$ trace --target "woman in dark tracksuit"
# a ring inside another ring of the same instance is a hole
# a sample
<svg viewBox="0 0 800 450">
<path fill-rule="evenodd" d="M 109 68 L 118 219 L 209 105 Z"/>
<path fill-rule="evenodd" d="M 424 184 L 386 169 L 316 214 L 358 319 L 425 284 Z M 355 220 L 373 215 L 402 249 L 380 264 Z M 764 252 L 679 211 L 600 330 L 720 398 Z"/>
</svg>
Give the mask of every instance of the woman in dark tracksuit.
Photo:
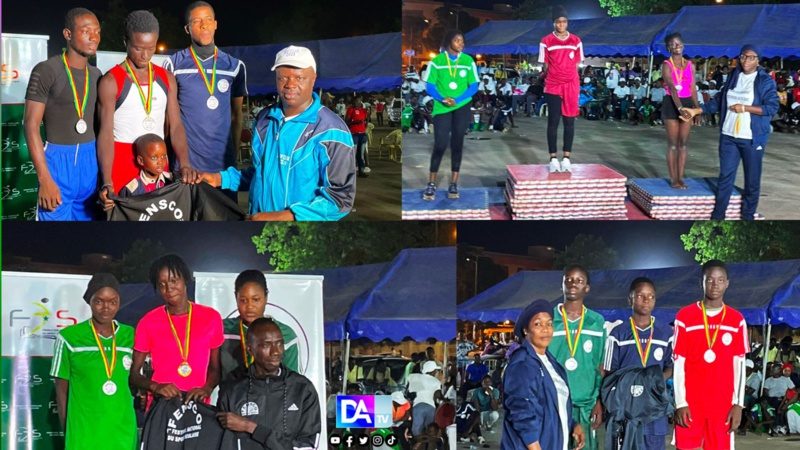
<svg viewBox="0 0 800 450">
<path fill-rule="evenodd" d="M 546 349 L 553 337 L 552 307 L 546 300 L 536 300 L 523 310 L 515 324 L 515 333 L 522 341 L 522 345 L 511 357 L 503 377 L 504 395 L 504 422 L 500 450 L 568 450 L 570 434 L 574 440 L 573 448 L 577 450 L 583 448 L 585 442 L 583 429 L 573 419 L 566 371 Z"/>
<path fill-rule="evenodd" d="M 719 183 L 712 220 L 724 220 L 740 161 L 742 161 L 744 170 L 744 189 L 741 214 L 743 220 L 751 220 L 755 218 L 759 199 L 762 165 L 762 161 L 771 129 L 770 120 L 779 108 L 779 101 L 775 82 L 768 73 L 758 66 L 760 54 L 758 47 L 748 44 L 743 46 L 739 54 L 739 65 L 729 76 L 718 95 L 702 106 L 702 112 L 708 114 L 720 113 L 720 142 L 719 146 L 720 168 Z M 701 112 L 695 109 L 693 113 Z"/>
</svg>

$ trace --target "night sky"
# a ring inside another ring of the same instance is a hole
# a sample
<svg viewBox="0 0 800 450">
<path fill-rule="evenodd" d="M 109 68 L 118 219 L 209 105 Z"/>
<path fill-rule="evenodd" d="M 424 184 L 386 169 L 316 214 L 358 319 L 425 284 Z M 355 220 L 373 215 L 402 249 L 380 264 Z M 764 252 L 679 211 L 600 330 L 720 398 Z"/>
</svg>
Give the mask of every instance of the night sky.
<svg viewBox="0 0 800 450">
<path fill-rule="evenodd" d="M 551 6 L 561 5 L 565 7 L 571 19 L 582 19 L 602 17 L 608 16 L 606 12 L 600 5 L 599 0 L 547 0 L 547 3 Z M 524 0 L 461 0 L 453 3 L 456 3 L 468 7 L 484 9 L 492 9 L 494 3 L 503 3 L 518 6 Z"/>
<path fill-rule="evenodd" d="M 278 40 L 274 42 L 262 42 L 259 37 L 260 29 L 288 21 L 310 21 L 313 16 L 322 23 L 315 24 L 310 35 L 304 40 L 330 39 L 361 35 L 400 31 L 401 0 L 335 0 L 251 1 L 229 1 L 207 0 L 215 10 L 218 26 L 215 36 L 215 43 L 219 46 L 251 45 L 283 43 L 288 40 Z M 40 0 L 29 2 L 22 0 L 2 1 L 2 31 L 8 33 L 50 35 L 49 53 L 58 52 L 65 45 L 62 34 L 64 14 L 73 7 L 84 7 L 94 11 L 102 22 L 109 0 L 84 0 L 80 1 Z M 189 0 L 121 0 L 126 10 L 161 8 L 183 21 L 184 9 L 193 1 Z M 179 48 L 189 46 L 188 34 Z"/>
<path fill-rule="evenodd" d="M 193 271 L 214 272 L 240 272 L 247 269 L 270 269 L 268 256 L 257 254 L 250 237 L 261 234 L 263 224 L 250 222 L 230 223 L 225 222 L 157 223 L 122 222 L 112 224 L 99 222 L 89 223 L 39 223 L 6 221 L 2 225 L 2 254 L 33 257 L 34 261 L 65 264 L 80 264 L 80 255 L 88 253 L 99 253 L 110 254 L 116 259 L 122 259 L 123 253 L 128 250 L 133 242 L 139 238 L 162 242 L 167 250 L 181 256 Z"/>
<path fill-rule="evenodd" d="M 693 222 L 683 221 L 625 222 L 613 221 L 571 221 L 563 222 L 534 221 L 497 223 L 460 222 L 458 226 L 458 242 L 484 247 L 488 251 L 492 251 L 526 255 L 528 246 L 547 245 L 562 250 L 579 234 L 589 234 L 602 237 L 607 245 L 617 251 L 622 268 L 637 269 L 682 266 L 696 264 L 693 253 L 684 250 L 680 235 L 688 232 Z"/>
</svg>

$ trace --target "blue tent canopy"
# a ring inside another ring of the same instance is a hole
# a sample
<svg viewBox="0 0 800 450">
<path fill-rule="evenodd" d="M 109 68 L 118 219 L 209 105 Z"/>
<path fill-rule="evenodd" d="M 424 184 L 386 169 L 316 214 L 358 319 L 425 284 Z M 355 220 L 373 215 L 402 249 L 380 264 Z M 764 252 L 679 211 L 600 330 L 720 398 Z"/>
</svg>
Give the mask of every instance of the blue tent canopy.
<svg viewBox="0 0 800 450">
<path fill-rule="evenodd" d="M 796 272 L 793 278 L 782 286 L 775 294 L 772 302 L 769 307 L 769 315 L 773 324 L 785 323 L 794 328 L 800 327 L 800 273 Z"/>
<path fill-rule="evenodd" d="M 456 251 L 454 247 L 402 250 L 390 264 L 383 277 L 368 295 L 357 300 L 352 307 L 346 323 L 351 339 L 366 337 L 374 341 L 389 340 L 400 341 L 407 337 L 420 342 L 432 337 L 441 341 L 450 341 L 454 337 L 456 325 L 456 278 L 455 267 Z"/>
<path fill-rule="evenodd" d="M 674 17 L 670 23 L 653 37 L 652 46 L 655 54 L 669 56 L 663 41 L 666 35 L 673 32 L 680 32 L 684 41 L 684 54 L 691 57 L 736 57 L 743 43 L 757 44 L 761 49 L 763 57 L 800 57 L 800 4 L 774 5 L 689 6 L 682 8 Z"/>
<path fill-rule="evenodd" d="M 324 276 L 323 289 L 324 329 L 325 341 L 331 341 L 345 339 L 345 322 L 352 305 L 357 299 L 362 298 L 380 281 L 389 264 L 382 263 L 322 270 L 298 272 L 298 273 Z"/>
<path fill-rule="evenodd" d="M 317 78 L 314 88 L 334 92 L 365 92 L 387 90 L 399 87 L 402 81 L 398 69 L 402 62 L 401 33 L 386 33 L 374 35 L 294 43 L 292 45 L 307 47 L 314 55 L 317 65 Z M 247 82 L 249 94 L 254 95 L 276 93 L 275 74 L 271 70 L 276 54 L 290 44 L 269 44 L 265 45 L 225 47 L 221 49 L 243 61 L 247 68 Z"/>
<path fill-rule="evenodd" d="M 760 46 L 764 57 L 800 58 L 800 4 L 782 4 L 778 5 L 736 5 L 692 6 L 683 7 L 678 13 L 644 16 L 609 17 L 593 19 L 570 20 L 569 31 L 582 38 L 585 56 L 648 56 L 652 50 L 655 55 L 668 56 L 664 43 L 665 35 L 674 32 L 681 32 L 685 43 L 684 53 L 691 57 L 736 57 L 742 44 L 749 43 Z M 542 37 L 554 30 L 550 20 L 533 21 L 490 21 L 465 35 L 467 53 L 510 54 L 526 53 L 537 54 Z"/>
<path fill-rule="evenodd" d="M 585 300 L 585 305 L 603 315 L 607 321 L 626 320 L 631 314 L 626 298 L 630 284 L 636 277 L 645 276 L 654 280 L 657 291 L 657 304 L 653 314 L 659 321 L 672 322 L 679 309 L 702 297 L 701 270 L 696 266 L 659 269 L 591 271 L 590 291 Z M 542 298 L 554 304 L 563 301 L 561 289 L 562 272 L 547 271 L 541 272 L 523 271 L 458 306 L 458 315 L 460 319 L 498 322 L 506 320 L 516 320 L 522 309 L 535 299 Z M 767 312 L 774 295 L 791 280 L 795 280 L 800 269 L 800 259 L 774 262 L 730 264 L 728 268 L 730 284 L 725 296 L 725 302 L 742 313 L 749 325 L 764 325 L 767 321 Z M 800 295 L 795 302 L 800 306 Z"/>
</svg>

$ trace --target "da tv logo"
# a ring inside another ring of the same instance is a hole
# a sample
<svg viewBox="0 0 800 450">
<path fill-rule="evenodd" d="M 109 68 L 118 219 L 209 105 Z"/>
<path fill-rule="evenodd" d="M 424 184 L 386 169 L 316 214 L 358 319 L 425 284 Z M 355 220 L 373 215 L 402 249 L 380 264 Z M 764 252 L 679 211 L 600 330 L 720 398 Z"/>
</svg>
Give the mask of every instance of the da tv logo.
<svg viewBox="0 0 800 450">
<path fill-rule="evenodd" d="M 378 396 L 340 396 L 336 397 L 336 424 L 337 428 L 389 428 L 392 424 L 392 401 L 391 396 L 382 395 Z"/>
</svg>

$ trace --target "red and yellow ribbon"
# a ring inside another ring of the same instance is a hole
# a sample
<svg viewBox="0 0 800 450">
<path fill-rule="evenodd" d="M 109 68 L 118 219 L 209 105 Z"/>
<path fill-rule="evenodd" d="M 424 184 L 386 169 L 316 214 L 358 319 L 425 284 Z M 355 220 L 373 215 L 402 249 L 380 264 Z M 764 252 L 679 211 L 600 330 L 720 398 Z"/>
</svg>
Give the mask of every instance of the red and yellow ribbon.
<svg viewBox="0 0 800 450">
<path fill-rule="evenodd" d="M 186 328 L 185 341 L 185 345 L 182 346 L 175 327 L 170 315 L 168 308 L 166 310 L 171 329 L 174 336 L 184 363 L 188 361 L 190 338 L 190 334 L 192 314 L 192 304 L 193 303 L 189 302 L 188 309 L 188 318 Z"/>
<path fill-rule="evenodd" d="M 647 343 L 646 348 L 643 352 L 639 337 L 638 331 L 635 325 L 633 318 L 631 316 L 630 321 L 634 337 L 637 348 L 643 367 L 646 367 L 649 356 L 650 351 L 654 332 L 653 323 L 654 325 L 654 319 L 655 318 L 651 317 L 650 325 L 651 333 Z"/>
<path fill-rule="evenodd" d="M 105 370 L 109 381 L 112 377 L 113 372 L 116 365 L 117 358 L 116 345 L 116 330 L 112 322 L 112 344 L 111 348 L 112 356 L 110 364 L 97 332 L 92 319 L 89 320 L 90 324 L 99 350 L 104 363 Z"/>
<path fill-rule="evenodd" d="M 714 333 L 713 340 L 711 337 L 709 331 L 708 318 L 705 306 L 703 301 L 701 301 L 701 307 L 703 314 L 704 324 L 704 328 L 707 339 L 708 346 L 711 350 L 717 339 L 719 331 L 724 321 L 725 316 L 726 312 L 726 307 L 723 303 L 722 314 L 720 324 L 717 328 Z"/>
<path fill-rule="evenodd" d="M 562 304 L 560 310 L 564 324 L 566 335 L 568 347 L 570 352 L 570 356 L 574 358 L 577 349 L 580 336 L 584 324 L 585 314 L 586 309 L 584 305 L 582 308 L 580 322 L 574 341 L 572 339 L 571 333 L 569 329 L 569 323 L 568 319 L 566 315 L 564 306 Z"/>
<path fill-rule="evenodd" d="M 152 108 L 153 82 L 154 80 L 154 75 L 152 62 L 148 62 L 148 95 L 145 97 L 136 75 L 129 63 L 127 59 L 125 61 L 125 66 L 127 71 L 131 77 L 138 90 L 139 94 L 147 116 L 149 116 Z"/>
<path fill-rule="evenodd" d="M 190 51 L 192 55 L 194 61 L 202 78 L 207 89 L 210 95 L 213 95 L 214 91 L 214 87 L 216 82 L 216 70 L 217 62 L 218 50 L 215 46 L 214 55 L 214 61 L 212 71 L 212 77 L 210 83 L 204 69 L 194 49 L 190 45 Z"/>
<path fill-rule="evenodd" d="M 89 90 L 89 76 L 88 63 L 85 69 L 85 77 L 84 92 L 82 101 L 80 100 L 74 80 L 66 57 L 65 51 L 62 55 L 62 59 L 68 78 L 73 95 L 74 105 L 76 109 L 79 119 L 83 119 L 87 103 Z"/>
<path fill-rule="evenodd" d="M 253 356 L 248 355 L 245 343 L 244 325 L 241 319 L 239 321 L 240 335 L 240 339 L 242 350 L 243 360 L 247 369 L 253 361 Z"/>
</svg>

